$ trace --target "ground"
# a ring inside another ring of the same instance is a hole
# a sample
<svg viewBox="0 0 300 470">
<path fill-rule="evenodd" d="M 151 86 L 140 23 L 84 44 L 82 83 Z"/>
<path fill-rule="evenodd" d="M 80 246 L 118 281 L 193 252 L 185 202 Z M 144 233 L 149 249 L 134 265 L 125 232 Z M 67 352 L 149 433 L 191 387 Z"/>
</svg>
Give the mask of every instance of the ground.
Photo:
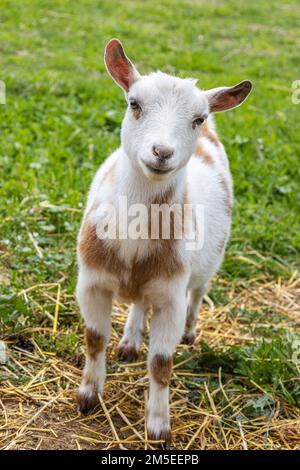
<svg viewBox="0 0 300 470">
<path fill-rule="evenodd" d="M 234 84 L 244 79 L 252 79 L 255 89 L 243 107 L 217 116 L 217 128 L 229 155 L 235 189 L 232 235 L 223 267 L 214 282 L 200 317 L 196 346 L 179 346 L 171 388 L 174 449 L 300 449 L 300 393 L 299 370 L 300 344 L 299 221 L 299 105 L 292 103 L 292 83 L 299 78 L 299 1 L 259 1 L 150 1 L 33 1 L 11 2 L 0 0 L 0 79 L 6 84 L 6 104 L 0 104 L 1 147 L 0 152 L 0 334 L 7 346 L 8 361 L 0 367 L 0 447 L 4 449 L 45 448 L 150 448 L 145 429 L 146 365 L 147 337 L 137 364 L 125 365 L 115 358 L 115 348 L 122 332 L 128 306 L 114 305 L 112 342 L 108 352 L 108 378 L 103 401 L 93 416 L 83 417 L 76 413 L 75 395 L 83 362 L 83 326 L 74 297 L 76 278 L 76 237 L 89 184 L 98 166 L 119 143 L 119 131 L 125 105 L 123 95 L 106 74 L 103 62 L 103 49 L 108 39 L 118 36 L 142 73 L 158 69 L 184 77 L 195 77 L 202 88 Z"/>
</svg>

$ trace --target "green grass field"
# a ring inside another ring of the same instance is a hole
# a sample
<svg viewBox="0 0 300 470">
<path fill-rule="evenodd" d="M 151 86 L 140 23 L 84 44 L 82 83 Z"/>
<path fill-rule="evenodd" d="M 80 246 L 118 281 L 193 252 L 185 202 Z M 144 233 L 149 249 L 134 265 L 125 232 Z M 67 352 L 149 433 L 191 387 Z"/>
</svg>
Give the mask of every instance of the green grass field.
<svg viewBox="0 0 300 470">
<path fill-rule="evenodd" d="M 300 105 L 292 104 L 292 81 L 299 79 L 299 22 L 300 6 L 297 0 L 282 1 L 278 0 L 245 2 L 215 0 L 119 1 L 97 0 L 11 1 L 0 0 L 0 79 L 6 83 L 6 104 L 0 105 L 0 337 L 8 342 L 13 357 L 15 347 L 33 346 L 67 362 L 82 356 L 82 325 L 74 298 L 76 278 L 76 238 L 89 185 L 98 166 L 119 144 L 119 132 L 125 105 L 123 94 L 107 75 L 103 61 L 104 46 L 111 37 L 118 37 L 142 74 L 158 69 L 182 77 L 195 77 L 202 88 L 234 84 L 244 79 L 253 80 L 254 88 L 248 101 L 241 108 L 216 116 L 217 127 L 230 159 L 235 191 L 232 235 L 225 262 L 210 295 L 215 305 L 226 306 L 234 298 L 229 294 L 251 291 L 254 281 L 289 287 L 284 309 L 271 301 L 248 305 L 245 293 L 226 314 L 223 322 L 237 321 L 248 341 L 230 340 L 215 342 L 204 336 L 207 361 L 199 354 L 192 366 L 218 374 L 219 366 L 227 373 L 242 394 L 253 394 L 253 403 L 248 405 L 249 419 L 277 411 L 282 419 L 292 419 L 287 407 L 300 407 L 299 363 L 291 361 L 292 353 L 299 350 L 299 293 L 296 270 L 299 266 L 299 183 Z M 36 370 L 29 367 L 29 375 L 12 360 L 3 369 L 3 383 L 20 387 L 30 381 Z M 296 440 L 286 446 L 300 446 L 300 431 Z M 195 382 L 201 393 L 205 393 L 203 382 Z M 248 357 L 261 361 L 258 368 Z M 216 384 L 212 379 L 208 389 L 213 391 Z M 271 343 L 261 343 L 261 338 L 271 338 Z M 224 352 L 224 345 L 238 349 Z M 181 355 L 184 359 L 191 353 L 185 349 Z M 253 385 L 261 379 L 259 390 Z M 58 315 L 58 329 L 54 324 Z"/>
</svg>

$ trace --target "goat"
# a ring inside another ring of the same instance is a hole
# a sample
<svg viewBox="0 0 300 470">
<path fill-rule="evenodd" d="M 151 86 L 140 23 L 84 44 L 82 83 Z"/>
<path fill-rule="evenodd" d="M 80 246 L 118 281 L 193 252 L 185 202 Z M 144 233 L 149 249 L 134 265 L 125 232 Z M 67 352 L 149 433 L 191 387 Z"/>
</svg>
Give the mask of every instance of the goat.
<svg viewBox="0 0 300 470">
<path fill-rule="evenodd" d="M 78 409 L 86 414 L 98 404 L 98 393 L 102 394 L 105 380 L 105 350 L 110 338 L 112 302 L 116 297 L 131 303 L 123 337 L 118 348 L 120 356 L 128 360 L 135 360 L 141 344 L 147 309 L 152 308 L 149 345 L 148 368 L 150 385 L 147 424 L 149 438 L 171 444 L 171 434 L 169 407 L 169 384 L 171 376 L 173 354 L 181 340 L 191 344 L 195 340 L 197 315 L 211 279 L 220 267 L 230 233 L 232 201 L 233 197 L 231 176 L 225 150 L 216 133 L 212 113 L 224 111 L 239 106 L 249 95 L 253 84 L 246 80 L 232 87 L 223 87 L 202 91 L 196 85 L 196 80 L 178 78 L 158 71 L 142 77 L 127 57 L 119 40 L 111 39 L 105 48 L 105 64 L 110 75 L 123 90 L 128 104 L 121 130 L 121 147 L 111 154 L 101 166 L 92 183 L 78 239 L 78 257 L 79 271 L 77 287 L 77 298 L 86 327 L 87 354 L 82 380 L 78 393 Z M 123 216 L 117 202 L 125 197 L 129 205 L 143 204 L 148 210 L 152 204 L 172 206 L 176 202 L 181 208 L 185 203 L 204 207 L 203 242 L 201 249 L 187 250 L 186 239 L 163 238 L 160 231 L 158 239 L 131 238 L 118 236 L 114 239 L 102 238 L 96 228 L 105 216 L 101 208 L 108 204 L 115 208 L 118 215 Z"/>
</svg>

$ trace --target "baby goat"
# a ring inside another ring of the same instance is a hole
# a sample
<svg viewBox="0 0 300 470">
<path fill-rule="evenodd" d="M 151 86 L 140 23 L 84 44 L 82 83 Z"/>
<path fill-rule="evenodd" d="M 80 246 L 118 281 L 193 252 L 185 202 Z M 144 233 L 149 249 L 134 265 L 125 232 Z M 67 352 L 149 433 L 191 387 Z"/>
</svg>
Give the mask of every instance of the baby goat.
<svg viewBox="0 0 300 470">
<path fill-rule="evenodd" d="M 78 393 L 79 408 L 83 413 L 91 410 L 98 404 L 98 394 L 103 392 L 105 377 L 105 350 L 110 338 L 112 302 L 116 297 L 132 303 L 123 336 L 118 349 L 123 359 L 131 360 L 136 358 L 141 344 L 147 310 L 150 306 L 153 312 L 150 330 L 148 365 L 150 385 L 147 426 L 149 438 L 163 440 L 168 444 L 171 439 L 169 408 L 169 385 L 172 367 L 172 357 L 178 344 L 182 339 L 190 344 L 195 340 L 197 315 L 210 280 L 216 273 L 222 261 L 230 231 L 232 199 L 232 183 L 226 152 L 216 133 L 211 113 L 223 111 L 239 106 L 250 93 L 252 86 L 249 81 L 244 81 L 233 87 L 222 87 L 204 91 L 197 88 L 195 80 L 178 78 L 157 71 L 142 77 L 125 54 L 121 44 L 117 39 L 113 39 L 106 45 L 105 62 L 108 72 L 124 91 L 128 106 L 121 128 L 121 147 L 111 154 L 98 171 L 91 186 L 78 240 L 79 274 L 77 288 L 77 297 L 86 326 L 87 353 L 82 381 Z M 158 238 L 116 236 L 111 239 L 99 236 L 97 227 L 105 217 L 102 207 L 109 205 L 114 207 L 118 216 L 122 216 L 118 201 L 126 196 L 128 207 L 139 202 L 149 209 L 152 204 L 177 205 L 202 205 L 204 214 L 201 230 L 203 242 L 199 249 L 187 249 L 186 238 L 163 237 L 160 229 Z"/>
</svg>

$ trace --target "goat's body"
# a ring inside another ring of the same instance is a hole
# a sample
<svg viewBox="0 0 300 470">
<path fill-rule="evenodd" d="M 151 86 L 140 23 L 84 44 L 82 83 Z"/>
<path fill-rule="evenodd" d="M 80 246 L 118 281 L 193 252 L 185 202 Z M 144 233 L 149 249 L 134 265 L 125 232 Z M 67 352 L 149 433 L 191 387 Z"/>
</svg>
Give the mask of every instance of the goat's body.
<svg viewBox="0 0 300 470">
<path fill-rule="evenodd" d="M 232 184 L 226 153 L 215 132 L 211 112 L 222 111 L 238 106 L 248 95 L 251 89 L 251 82 L 245 81 L 233 87 L 225 87 L 204 91 L 197 89 L 195 80 L 178 78 L 158 72 L 142 77 L 126 56 L 119 41 L 111 40 L 107 46 L 105 59 L 108 70 L 125 92 L 128 105 L 121 129 L 121 147 L 110 156 L 98 170 L 90 189 L 87 205 L 78 239 L 79 276 L 77 286 L 77 297 L 86 326 L 87 346 L 86 362 L 79 391 L 79 407 L 81 411 L 90 411 L 98 402 L 98 392 L 102 393 L 105 380 L 105 350 L 110 337 L 112 303 L 115 298 L 132 303 L 118 352 L 127 359 L 136 358 L 141 343 L 147 309 L 152 307 L 149 341 L 148 368 L 150 385 L 147 420 L 148 437 L 170 442 L 169 389 L 173 355 L 177 345 L 183 339 L 190 344 L 195 340 L 197 315 L 210 280 L 217 271 L 222 261 L 230 230 L 232 197 Z M 162 208 L 161 218 L 153 220 L 153 206 Z M 165 233 L 166 208 L 170 210 L 167 214 L 170 233 Z M 201 208 L 202 217 L 194 216 L 194 208 Z M 178 237 L 178 220 L 182 231 Z M 191 242 L 191 233 L 197 234 Z"/>
<path fill-rule="evenodd" d="M 206 285 L 218 269 L 222 261 L 230 230 L 230 211 L 232 195 L 231 180 L 226 154 L 220 142 L 213 142 L 209 139 L 207 131 L 199 137 L 196 150 L 186 166 L 174 180 L 154 187 L 143 175 L 134 173 L 124 151 L 121 147 L 107 159 L 97 172 L 90 190 L 82 227 L 79 237 L 79 243 L 85 244 L 84 235 L 84 227 L 88 224 L 95 228 L 100 219 L 99 208 L 101 204 L 114 204 L 118 213 L 118 197 L 126 197 L 128 206 L 135 204 L 143 204 L 148 207 L 156 201 L 169 204 L 184 202 L 193 205 L 202 205 L 204 209 L 204 222 L 203 245 L 200 250 L 186 250 L 184 240 L 176 240 L 175 255 L 183 268 L 178 275 L 174 272 L 169 275 L 162 267 L 156 266 L 155 273 L 136 289 L 128 288 L 135 281 L 130 278 L 136 266 L 149 270 L 149 259 L 158 252 L 162 255 L 159 260 L 163 265 L 171 261 L 164 257 L 168 242 L 174 246 L 174 240 L 138 240 L 127 239 L 105 240 L 105 247 L 114 251 L 124 269 L 115 271 L 110 267 L 103 266 L 100 258 L 98 265 L 88 266 L 79 248 L 78 254 L 80 269 L 80 275 L 84 277 L 84 283 L 91 285 L 99 284 L 104 289 L 112 292 L 114 298 L 131 302 L 137 302 L 148 305 L 156 302 L 165 291 L 165 285 L 178 276 L 184 275 L 187 279 L 187 287 L 194 289 Z M 211 159 L 208 163 L 207 154 Z M 89 250 L 95 250 L 92 245 Z"/>
<path fill-rule="evenodd" d="M 208 136 L 210 131 L 207 127 L 206 133 L 199 137 L 196 148 L 187 165 L 175 178 L 166 184 L 154 186 L 143 176 L 134 172 L 128 159 L 122 148 L 113 153 L 99 169 L 92 184 L 78 242 L 79 276 L 77 290 L 78 300 L 89 331 L 107 331 L 99 341 L 108 342 L 111 327 L 97 313 L 103 309 L 109 311 L 112 299 L 119 299 L 134 303 L 130 310 L 123 338 L 119 347 L 121 353 L 128 359 L 135 358 L 141 343 L 146 310 L 151 305 L 155 313 L 165 310 L 165 320 L 156 325 L 153 319 L 152 344 L 149 359 L 150 369 L 158 361 L 157 377 L 150 382 L 152 387 L 148 407 L 149 412 L 148 429 L 154 438 L 162 437 L 168 439 L 170 426 L 169 422 L 168 393 L 164 386 L 167 367 L 163 360 L 168 361 L 185 330 L 185 340 L 190 343 L 194 342 L 198 311 L 211 279 L 221 264 L 230 230 L 232 189 L 228 162 L 223 146 L 217 140 L 213 143 Z M 100 242 L 95 235 L 96 226 L 99 220 L 99 208 L 103 203 L 115 204 L 118 211 L 119 196 L 126 196 L 128 205 L 139 203 L 149 206 L 153 201 L 162 203 L 187 202 L 192 205 L 201 204 L 204 208 L 204 243 L 200 250 L 186 251 L 185 240 L 108 240 Z M 104 359 L 100 351 L 97 361 L 87 360 L 83 382 L 80 388 L 81 409 L 91 408 L 96 402 L 95 389 L 102 392 L 105 376 Z"/>
</svg>

